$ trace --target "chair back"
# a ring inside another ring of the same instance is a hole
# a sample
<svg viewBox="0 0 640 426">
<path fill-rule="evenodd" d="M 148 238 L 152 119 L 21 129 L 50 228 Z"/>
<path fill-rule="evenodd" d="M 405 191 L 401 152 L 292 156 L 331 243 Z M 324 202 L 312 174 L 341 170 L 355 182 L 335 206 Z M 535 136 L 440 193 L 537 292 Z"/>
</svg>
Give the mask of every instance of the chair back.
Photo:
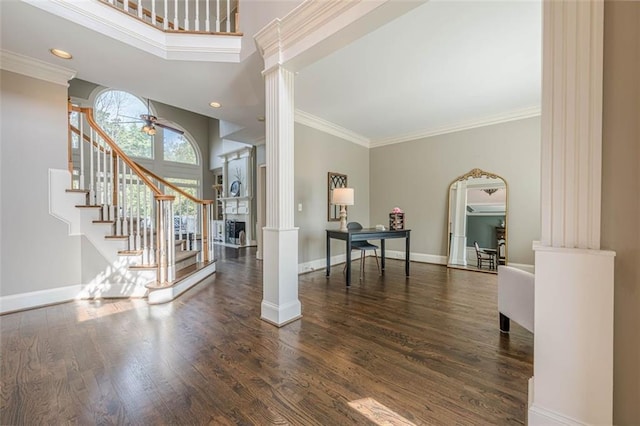
<svg viewBox="0 0 640 426">
<path fill-rule="evenodd" d="M 363 229 L 363 227 L 360 223 L 356 222 L 349 222 L 347 225 L 347 229 L 350 230 L 359 230 Z"/>
<path fill-rule="evenodd" d="M 480 250 L 479 245 L 477 241 L 474 241 L 475 251 L 476 249 L 476 253 L 479 257 L 480 253 Z"/>
</svg>

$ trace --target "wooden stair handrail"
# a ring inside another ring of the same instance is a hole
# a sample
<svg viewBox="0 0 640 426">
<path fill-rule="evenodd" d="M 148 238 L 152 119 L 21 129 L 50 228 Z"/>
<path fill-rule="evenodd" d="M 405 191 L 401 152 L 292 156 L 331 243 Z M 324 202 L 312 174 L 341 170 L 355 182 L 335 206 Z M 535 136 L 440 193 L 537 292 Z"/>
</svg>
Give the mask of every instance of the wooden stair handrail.
<svg viewBox="0 0 640 426">
<path fill-rule="evenodd" d="M 84 114 L 91 128 L 99 134 L 107 143 L 113 152 L 125 162 L 152 191 L 156 199 L 164 195 L 160 189 L 147 177 L 137 164 L 126 155 L 122 150 L 96 122 L 93 116 L 93 108 L 87 107 L 79 107 L 73 106 L 70 108 L 74 111 L 79 112 Z"/>
<path fill-rule="evenodd" d="M 110 151 L 105 150 L 105 148 L 101 146 L 94 141 L 93 142 L 93 146 L 103 152 L 107 153 L 108 154 L 112 152 Z M 76 127 L 72 125 L 69 125 L 70 129 L 79 136 L 80 136 L 80 130 Z M 87 134 L 83 134 L 82 137 L 86 142 L 91 143 L 91 138 L 86 135 Z"/>
<path fill-rule="evenodd" d="M 168 187 L 179 193 L 194 202 L 200 204 L 212 204 L 214 200 L 206 200 L 200 199 L 188 193 L 182 189 L 164 179 L 146 168 L 140 164 L 136 163 L 141 170 Z"/>
</svg>

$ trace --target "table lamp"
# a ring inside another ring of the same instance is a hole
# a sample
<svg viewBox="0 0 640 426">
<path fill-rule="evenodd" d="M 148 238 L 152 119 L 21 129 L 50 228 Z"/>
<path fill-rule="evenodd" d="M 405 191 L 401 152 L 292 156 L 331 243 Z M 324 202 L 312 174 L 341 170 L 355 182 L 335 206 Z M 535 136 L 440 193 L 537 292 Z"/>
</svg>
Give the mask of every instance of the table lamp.
<svg viewBox="0 0 640 426">
<path fill-rule="evenodd" d="M 347 215 L 345 206 L 350 205 L 354 205 L 354 188 L 335 188 L 332 192 L 332 204 L 336 205 L 340 205 L 340 231 L 347 232 L 347 224 L 346 219 Z"/>
</svg>

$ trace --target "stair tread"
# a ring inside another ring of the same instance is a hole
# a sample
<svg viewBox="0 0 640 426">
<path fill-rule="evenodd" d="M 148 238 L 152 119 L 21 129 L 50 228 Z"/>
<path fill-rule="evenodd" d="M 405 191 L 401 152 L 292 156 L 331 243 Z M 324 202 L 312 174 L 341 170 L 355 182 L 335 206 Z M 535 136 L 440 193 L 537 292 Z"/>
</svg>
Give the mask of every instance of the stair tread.
<svg viewBox="0 0 640 426">
<path fill-rule="evenodd" d="M 79 193 L 88 194 L 89 192 L 89 190 L 81 189 L 66 189 L 65 192 L 70 193 Z"/>
<path fill-rule="evenodd" d="M 108 235 L 104 237 L 106 238 L 104 239 L 115 240 L 128 240 L 130 236 L 126 235 Z"/>
<path fill-rule="evenodd" d="M 108 224 L 112 224 L 116 222 L 112 220 L 93 220 L 92 223 L 100 224 L 101 223 Z"/>
<path fill-rule="evenodd" d="M 143 251 L 141 250 L 120 250 L 119 252 L 118 250 L 118 255 L 125 256 L 135 256 L 143 254 Z"/>
<path fill-rule="evenodd" d="M 103 207 L 100 205 L 77 205 L 74 207 L 81 208 L 91 208 L 98 209 Z"/>
<path fill-rule="evenodd" d="M 175 254 L 176 262 L 186 259 L 190 257 L 195 256 L 200 252 L 198 251 L 193 251 L 186 250 L 182 251 L 177 251 Z"/>
<path fill-rule="evenodd" d="M 207 266 L 211 264 L 216 262 L 215 260 L 207 262 L 198 262 L 176 271 L 176 276 L 175 280 L 170 283 L 160 283 L 157 281 L 153 281 L 144 286 L 151 290 L 156 289 L 162 289 L 169 288 L 178 284 L 183 280 Z"/>
</svg>

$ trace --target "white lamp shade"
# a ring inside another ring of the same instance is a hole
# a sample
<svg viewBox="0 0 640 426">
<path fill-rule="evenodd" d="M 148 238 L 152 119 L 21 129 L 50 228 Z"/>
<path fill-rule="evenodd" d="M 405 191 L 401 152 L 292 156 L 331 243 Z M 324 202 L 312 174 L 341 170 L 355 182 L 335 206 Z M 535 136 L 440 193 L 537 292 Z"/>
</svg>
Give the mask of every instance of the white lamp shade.
<svg viewBox="0 0 640 426">
<path fill-rule="evenodd" d="M 354 205 L 354 188 L 335 188 L 332 192 L 332 204 L 337 205 Z"/>
</svg>

